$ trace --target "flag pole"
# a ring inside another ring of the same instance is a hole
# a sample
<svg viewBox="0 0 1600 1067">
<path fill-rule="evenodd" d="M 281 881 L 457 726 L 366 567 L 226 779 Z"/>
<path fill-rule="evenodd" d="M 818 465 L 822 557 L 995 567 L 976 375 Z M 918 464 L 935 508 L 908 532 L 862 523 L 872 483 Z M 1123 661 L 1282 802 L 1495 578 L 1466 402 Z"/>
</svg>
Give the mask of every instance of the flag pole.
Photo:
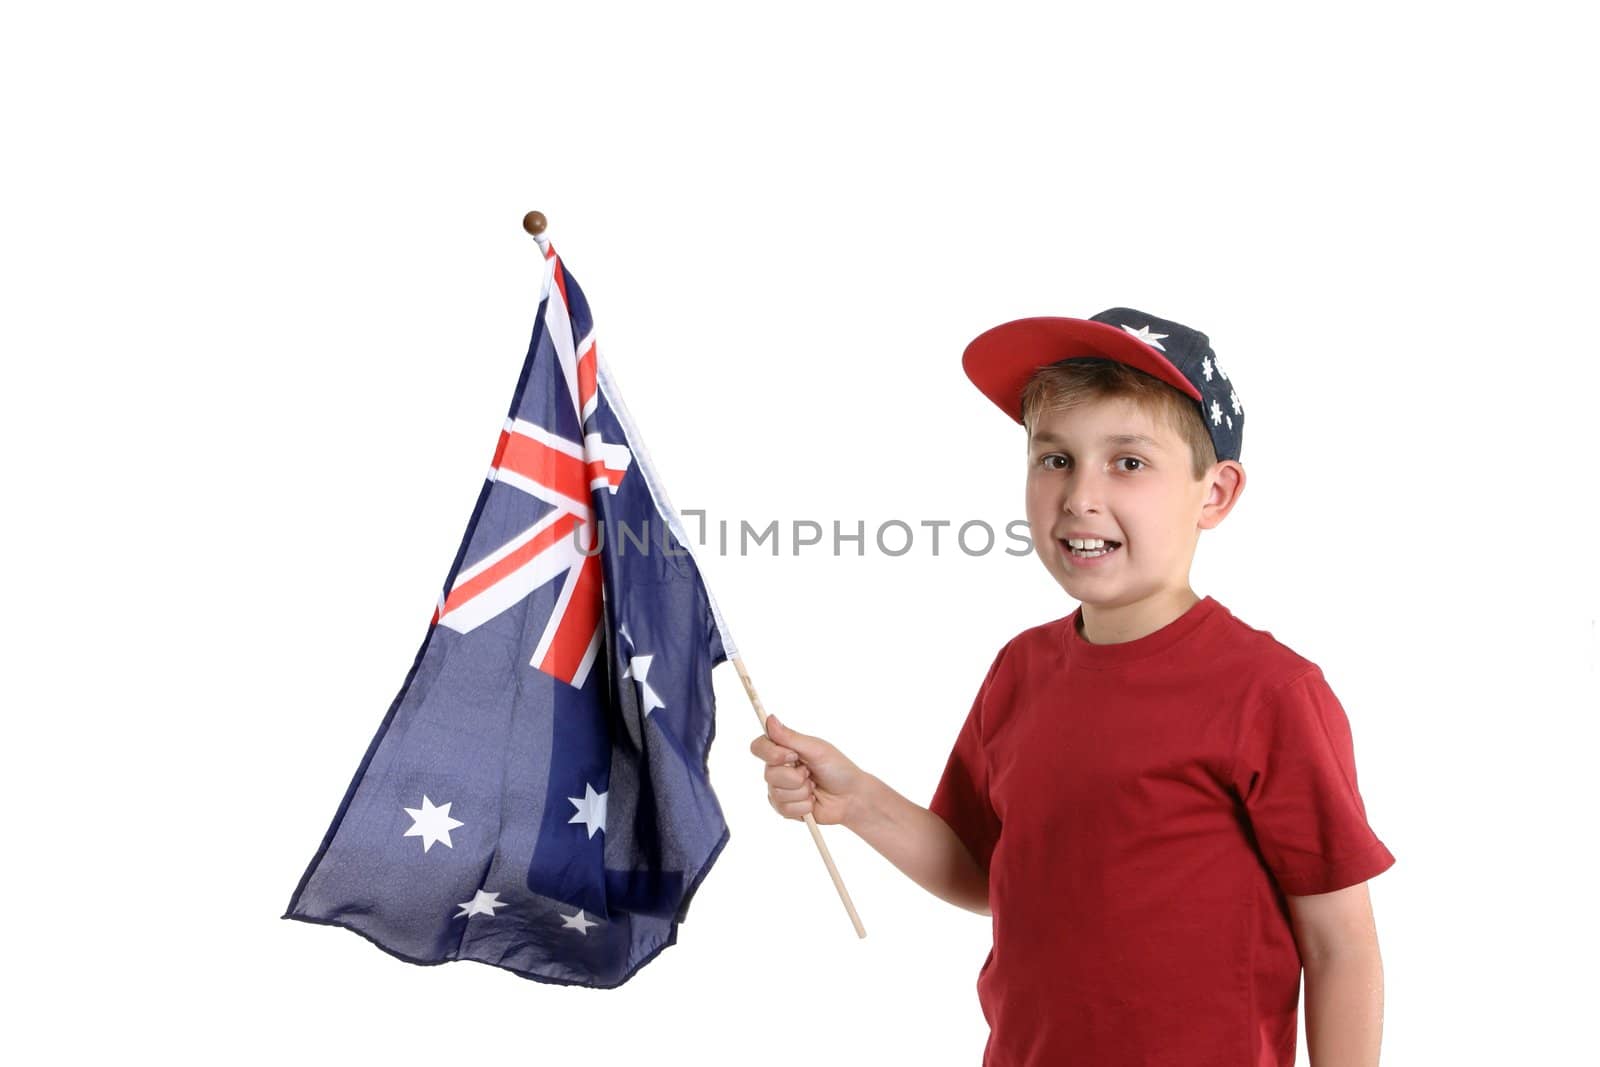
<svg viewBox="0 0 1600 1067">
<path fill-rule="evenodd" d="M 811 813 L 804 814 L 804 820 L 859 938 L 864 938 L 866 933 L 848 892 L 844 885 L 820 831 Z M 735 654 L 731 659 L 765 733 L 767 715 L 741 657 Z"/>
<path fill-rule="evenodd" d="M 866 932 L 812 814 L 807 812 L 804 820 L 857 934 L 858 938 L 865 938 Z M 764 732 L 767 716 L 750 676 L 726 631 L 725 624 L 713 603 L 713 608 L 728 656 L 736 670 Z M 523 218 L 523 228 L 544 248 L 547 242 L 543 235 L 547 227 L 547 219 L 540 211 L 530 211 Z"/>
</svg>

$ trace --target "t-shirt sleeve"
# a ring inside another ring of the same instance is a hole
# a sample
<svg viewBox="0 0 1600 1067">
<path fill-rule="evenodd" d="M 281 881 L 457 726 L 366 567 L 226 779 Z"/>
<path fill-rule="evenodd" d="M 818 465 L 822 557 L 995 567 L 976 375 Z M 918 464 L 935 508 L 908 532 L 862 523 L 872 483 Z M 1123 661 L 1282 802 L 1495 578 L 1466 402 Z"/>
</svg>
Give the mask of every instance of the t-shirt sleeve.
<svg viewBox="0 0 1600 1067">
<path fill-rule="evenodd" d="M 970 853 L 986 874 L 989 870 L 991 857 L 1000 833 L 1001 824 L 990 801 L 986 754 L 983 739 L 984 706 L 1005 653 L 1003 648 L 988 671 L 952 747 L 945 769 L 929 804 L 929 809 L 940 816 L 966 845 Z"/>
<path fill-rule="evenodd" d="M 1316 666 L 1266 695 L 1246 716 L 1232 776 L 1245 807 L 1260 852 L 1283 892 L 1293 895 L 1320 894 L 1358 884 L 1390 868 L 1395 858 L 1369 825 L 1357 782 L 1351 730 L 1345 711 Z"/>
</svg>

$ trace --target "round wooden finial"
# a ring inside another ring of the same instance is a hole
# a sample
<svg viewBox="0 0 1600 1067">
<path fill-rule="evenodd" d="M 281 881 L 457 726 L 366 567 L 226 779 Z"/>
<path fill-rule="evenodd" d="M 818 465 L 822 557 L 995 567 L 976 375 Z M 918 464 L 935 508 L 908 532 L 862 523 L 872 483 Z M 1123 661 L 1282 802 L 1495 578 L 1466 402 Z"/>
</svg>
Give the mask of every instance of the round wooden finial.
<svg viewBox="0 0 1600 1067">
<path fill-rule="evenodd" d="M 537 237 L 543 234 L 547 226 L 547 219 L 540 211 L 531 211 L 524 216 L 523 223 L 524 229 L 532 236 Z"/>
</svg>

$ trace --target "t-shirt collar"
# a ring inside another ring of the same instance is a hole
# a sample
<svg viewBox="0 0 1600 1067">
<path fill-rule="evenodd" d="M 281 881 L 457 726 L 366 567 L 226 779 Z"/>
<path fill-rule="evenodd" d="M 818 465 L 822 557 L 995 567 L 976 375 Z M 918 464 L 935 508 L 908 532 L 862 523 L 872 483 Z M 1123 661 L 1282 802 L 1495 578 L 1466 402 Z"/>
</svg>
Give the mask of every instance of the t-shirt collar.
<svg viewBox="0 0 1600 1067">
<path fill-rule="evenodd" d="M 1164 626 L 1140 638 L 1119 643 L 1097 644 L 1086 641 L 1077 630 L 1082 610 L 1081 606 L 1065 619 L 1065 643 L 1068 659 L 1072 665 L 1095 669 L 1108 669 L 1139 661 L 1166 651 L 1225 609 L 1210 595 L 1199 600 L 1184 613 Z"/>
</svg>

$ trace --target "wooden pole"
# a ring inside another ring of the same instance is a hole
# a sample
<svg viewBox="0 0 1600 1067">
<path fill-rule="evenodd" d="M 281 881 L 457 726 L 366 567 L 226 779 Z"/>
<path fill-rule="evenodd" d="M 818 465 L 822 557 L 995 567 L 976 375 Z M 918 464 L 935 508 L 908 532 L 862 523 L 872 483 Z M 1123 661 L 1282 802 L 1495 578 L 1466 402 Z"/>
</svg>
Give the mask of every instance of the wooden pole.
<svg viewBox="0 0 1600 1067">
<path fill-rule="evenodd" d="M 858 938 L 864 938 L 866 933 L 813 816 L 807 812 L 804 820 L 857 934 Z M 737 654 L 730 657 L 765 733 L 767 715 L 742 660 Z M 523 225 L 525 232 L 540 240 L 547 227 L 547 219 L 540 211 L 530 211 L 524 216 Z"/>
<path fill-rule="evenodd" d="M 859 938 L 864 938 L 866 933 L 819 829 L 811 813 L 807 812 L 803 818 Z M 767 716 L 751 679 L 740 657 L 735 655 L 731 659 L 764 731 Z"/>
</svg>

